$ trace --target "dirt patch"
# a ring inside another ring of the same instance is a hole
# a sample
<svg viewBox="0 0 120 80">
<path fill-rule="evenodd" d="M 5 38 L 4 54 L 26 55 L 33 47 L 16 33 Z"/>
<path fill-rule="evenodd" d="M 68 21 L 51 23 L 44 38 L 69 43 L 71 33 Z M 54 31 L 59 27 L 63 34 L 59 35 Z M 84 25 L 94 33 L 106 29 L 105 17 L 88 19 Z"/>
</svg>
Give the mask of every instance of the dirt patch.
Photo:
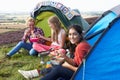
<svg viewBox="0 0 120 80">
<path fill-rule="evenodd" d="M 23 30 L 10 32 L 2 33 L 0 35 L 0 45 L 13 43 L 16 42 L 20 41 L 23 35 L 24 31 L 24 29 L 21 29 Z"/>
<path fill-rule="evenodd" d="M 85 18 L 86 21 L 90 24 L 91 24 L 99 17 L 91 17 L 93 18 L 89 17 L 91 18 Z"/>
</svg>

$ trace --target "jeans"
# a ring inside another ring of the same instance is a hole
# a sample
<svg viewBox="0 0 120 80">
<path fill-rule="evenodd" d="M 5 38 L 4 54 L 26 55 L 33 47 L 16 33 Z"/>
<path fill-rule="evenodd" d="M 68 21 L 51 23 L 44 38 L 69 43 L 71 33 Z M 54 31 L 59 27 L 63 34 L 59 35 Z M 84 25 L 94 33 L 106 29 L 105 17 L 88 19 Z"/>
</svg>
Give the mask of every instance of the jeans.
<svg viewBox="0 0 120 80">
<path fill-rule="evenodd" d="M 72 76 L 74 72 L 74 71 L 71 70 L 67 68 L 60 66 L 62 65 L 56 65 L 58 66 L 54 66 L 53 69 L 52 67 L 50 72 L 50 68 L 47 74 L 44 74 L 46 75 L 39 80 L 70 80 L 70 79 Z"/>
<path fill-rule="evenodd" d="M 38 54 L 38 52 L 32 48 L 29 52 L 30 55 L 33 56 Z"/>
<path fill-rule="evenodd" d="M 23 48 L 27 50 L 28 50 L 30 55 L 36 55 L 37 54 L 37 50 L 36 52 L 32 47 L 32 43 L 27 43 L 23 41 L 21 41 L 8 53 L 6 54 L 9 56 L 11 56 L 18 52 L 21 48 Z"/>
</svg>

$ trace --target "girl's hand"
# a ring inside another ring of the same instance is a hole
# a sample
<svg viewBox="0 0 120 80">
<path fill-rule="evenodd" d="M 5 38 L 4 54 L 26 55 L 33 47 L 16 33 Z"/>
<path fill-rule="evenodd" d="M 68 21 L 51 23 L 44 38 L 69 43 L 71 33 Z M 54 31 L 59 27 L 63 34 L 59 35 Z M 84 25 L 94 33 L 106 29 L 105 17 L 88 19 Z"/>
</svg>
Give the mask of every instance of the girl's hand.
<svg viewBox="0 0 120 80">
<path fill-rule="evenodd" d="M 36 38 L 40 38 L 40 34 L 39 36 L 37 33 Z"/>
<path fill-rule="evenodd" d="M 43 40 L 43 36 L 39 34 L 38 36 L 37 34 L 37 38 L 42 38 Z"/>
<path fill-rule="evenodd" d="M 62 49 L 59 49 L 58 52 L 60 57 L 64 57 L 62 58 L 66 57 L 66 50 Z"/>
</svg>

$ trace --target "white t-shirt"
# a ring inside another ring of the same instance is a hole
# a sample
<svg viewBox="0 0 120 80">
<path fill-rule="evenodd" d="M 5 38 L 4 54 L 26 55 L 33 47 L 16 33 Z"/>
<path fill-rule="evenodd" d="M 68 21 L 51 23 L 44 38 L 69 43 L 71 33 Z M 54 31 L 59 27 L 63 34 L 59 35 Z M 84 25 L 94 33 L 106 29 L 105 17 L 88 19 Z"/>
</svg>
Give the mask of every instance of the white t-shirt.
<svg viewBox="0 0 120 80">
<path fill-rule="evenodd" d="M 65 34 L 66 33 L 64 29 L 61 29 L 58 35 L 58 43 L 56 42 L 52 42 L 52 45 L 55 45 L 60 46 L 60 44 L 62 40 L 62 34 Z"/>
</svg>

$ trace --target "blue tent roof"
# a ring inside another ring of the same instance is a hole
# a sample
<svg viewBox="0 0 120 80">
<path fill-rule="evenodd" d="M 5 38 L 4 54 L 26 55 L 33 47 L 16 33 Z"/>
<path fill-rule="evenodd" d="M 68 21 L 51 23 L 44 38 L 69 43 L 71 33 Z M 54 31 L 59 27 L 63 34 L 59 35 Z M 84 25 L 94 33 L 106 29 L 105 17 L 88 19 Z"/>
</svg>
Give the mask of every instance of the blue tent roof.
<svg viewBox="0 0 120 80">
<path fill-rule="evenodd" d="M 120 5 L 116 6 L 113 8 L 103 13 L 102 16 L 97 19 L 94 23 L 95 24 L 92 24 L 90 29 L 86 32 L 85 37 L 92 46 L 93 46 L 96 41 L 97 41 L 101 34 L 104 30 L 104 28 L 105 30 L 111 21 L 112 23 L 112 19 L 113 21 L 119 14 L 120 16 L 120 12 L 119 8 L 120 10 Z"/>
<path fill-rule="evenodd" d="M 98 21 L 93 24 L 92 28 L 88 30 L 85 36 L 85 37 L 89 43 L 93 46 L 89 53 L 89 54 L 86 59 L 87 60 L 84 60 L 82 65 L 81 65 L 77 71 L 73 76 L 71 80 L 120 80 L 120 49 L 120 35 L 119 37 L 120 31 L 120 17 L 118 17 L 120 13 L 119 8 L 120 10 L 120 5 L 118 5 L 118 6 L 108 11 L 107 10 L 107 14 L 103 16 L 105 17 L 100 17 Z M 118 12 L 119 10 L 119 14 Z"/>
</svg>

